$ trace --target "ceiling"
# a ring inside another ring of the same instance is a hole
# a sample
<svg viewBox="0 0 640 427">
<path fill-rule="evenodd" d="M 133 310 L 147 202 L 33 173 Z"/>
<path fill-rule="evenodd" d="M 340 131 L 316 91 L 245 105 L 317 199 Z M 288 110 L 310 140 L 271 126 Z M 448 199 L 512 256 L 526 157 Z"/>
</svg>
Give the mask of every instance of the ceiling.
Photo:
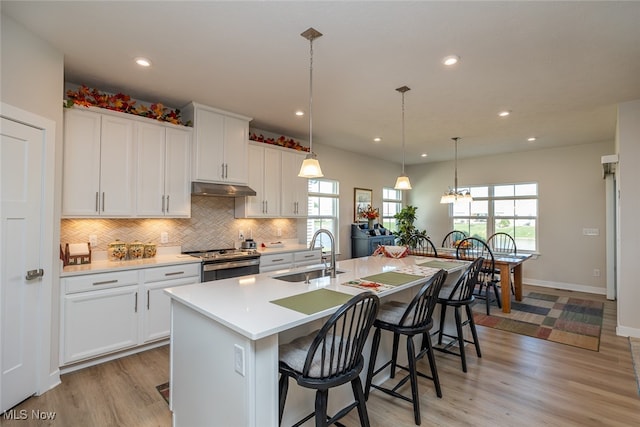
<svg viewBox="0 0 640 427">
<path fill-rule="evenodd" d="M 313 141 L 401 163 L 402 159 L 402 97 L 395 89 L 406 84 L 412 89 L 405 94 L 405 137 L 407 165 L 452 159 L 451 137 L 460 137 L 459 158 L 614 140 L 617 103 L 640 99 L 640 2 L 452 1 L 422 2 L 389 1 L 293 2 L 141 1 L 25 2 L 1 1 L 1 11 L 47 41 L 65 55 L 65 80 L 110 92 L 123 92 L 135 98 L 178 108 L 193 101 L 253 117 L 252 127 L 308 141 L 309 118 L 294 116 L 296 109 L 308 110 L 310 45 L 300 34 L 311 26 L 325 35 L 313 42 Z M 448 69 L 441 62 L 443 57 L 453 54 L 460 56 L 460 63 Z M 153 66 L 145 70 L 135 65 L 132 59 L 141 56 L 151 59 Z M 511 110 L 510 117 L 498 118 L 498 111 Z M 529 136 L 538 137 L 537 142 L 527 142 Z"/>
</svg>

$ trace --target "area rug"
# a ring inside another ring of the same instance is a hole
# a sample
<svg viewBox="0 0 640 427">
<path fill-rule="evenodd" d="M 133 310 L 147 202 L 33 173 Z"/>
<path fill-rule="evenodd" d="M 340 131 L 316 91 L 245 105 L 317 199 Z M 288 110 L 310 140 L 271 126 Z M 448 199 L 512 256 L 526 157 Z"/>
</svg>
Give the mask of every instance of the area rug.
<svg viewBox="0 0 640 427">
<path fill-rule="evenodd" d="M 638 393 L 640 396 L 640 338 L 629 337 L 629 341 L 632 358 L 635 373 L 637 382 Z"/>
<path fill-rule="evenodd" d="M 511 307 L 511 313 L 503 313 L 494 303 L 490 316 L 486 316 L 486 307 L 484 301 L 477 301 L 473 307 L 475 324 L 484 326 L 529 336 L 594 351 L 599 351 L 599 347 L 603 315 L 604 303 L 581 298 L 564 297 L 536 292 L 528 292 L 520 302 L 513 301 Z"/>
<path fill-rule="evenodd" d="M 169 382 L 166 382 L 155 387 L 167 403 L 168 405 L 169 403 L 169 397 L 170 389 Z"/>
</svg>

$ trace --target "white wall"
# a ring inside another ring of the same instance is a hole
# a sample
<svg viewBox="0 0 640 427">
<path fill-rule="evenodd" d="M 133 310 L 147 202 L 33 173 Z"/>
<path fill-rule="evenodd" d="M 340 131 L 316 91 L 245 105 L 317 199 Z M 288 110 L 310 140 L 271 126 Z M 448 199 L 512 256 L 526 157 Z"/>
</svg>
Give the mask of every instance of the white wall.
<svg viewBox="0 0 640 427">
<path fill-rule="evenodd" d="M 63 120 L 62 104 L 64 75 L 63 66 L 63 55 L 43 40 L 38 38 L 19 24 L 2 14 L 0 26 L 1 32 L 1 75 L 0 98 L 3 102 L 54 121 L 56 125 L 55 146 L 55 161 L 56 169 L 54 182 L 46 182 L 47 191 L 53 194 L 54 205 L 52 222 L 53 232 L 53 240 L 45 243 L 50 245 L 49 255 L 53 257 L 54 271 L 45 272 L 45 280 L 50 280 L 53 294 L 51 328 L 51 373 L 57 372 L 58 368 L 59 284 L 58 257 L 60 197 L 61 179 Z"/>
<path fill-rule="evenodd" d="M 640 99 L 632 102 L 623 103 L 618 106 L 617 142 L 619 149 L 619 163 L 616 175 L 619 193 L 618 208 L 618 262 L 617 266 L 618 280 L 618 324 L 617 333 L 620 335 L 640 337 L 640 314 L 638 310 L 638 304 L 640 300 L 640 287 L 638 271 L 638 244 L 640 240 L 640 229 L 638 222 L 640 207 L 640 169 L 637 164 L 640 157 Z"/>
<path fill-rule="evenodd" d="M 458 159 L 459 186 L 525 182 L 539 182 L 539 215 L 538 234 L 540 255 L 538 259 L 527 261 L 524 265 L 524 280 L 528 283 L 604 294 L 606 289 L 605 276 L 606 259 L 605 244 L 605 188 L 600 161 L 601 156 L 613 153 L 614 141 L 608 142 L 533 151 L 470 159 Z M 440 195 L 453 183 L 454 163 L 450 161 L 408 167 L 408 172 L 414 188 L 409 192 L 407 202 L 418 207 L 417 227 L 425 229 L 435 242 L 439 243 L 451 227 L 448 206 L 439 204 Z M 582 236 L 583 228 L 599 228 L 600 236 Z M 593 269 L 600 269 L 601 277 L 593 277 Z M 464 148 L 462 139 L 459 146 L 461 152 Z"/>
</svg>

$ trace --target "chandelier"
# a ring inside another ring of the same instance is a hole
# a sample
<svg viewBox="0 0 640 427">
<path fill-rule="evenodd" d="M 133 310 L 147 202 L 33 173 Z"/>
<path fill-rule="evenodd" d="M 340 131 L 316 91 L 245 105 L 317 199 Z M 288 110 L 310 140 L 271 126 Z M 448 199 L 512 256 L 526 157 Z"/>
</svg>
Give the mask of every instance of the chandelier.
<svg viewBox="0 0 640 427">
<path fill-rule="evenodd" d="M 454 203 L 458 201 L 471 202 L 474 200 L 468 190 L 465 194 L 464 192 L 458 190 L 457 162 L 457 144 L 460 137 L 450 138 L 454 141 L 455 149 L 454 166 L 455 164 L 454 173 L 454 188 L 449 188 L 449 190 L 444 193 L 441 198 L 440 203 L 445 204 Z"/>
</svg>

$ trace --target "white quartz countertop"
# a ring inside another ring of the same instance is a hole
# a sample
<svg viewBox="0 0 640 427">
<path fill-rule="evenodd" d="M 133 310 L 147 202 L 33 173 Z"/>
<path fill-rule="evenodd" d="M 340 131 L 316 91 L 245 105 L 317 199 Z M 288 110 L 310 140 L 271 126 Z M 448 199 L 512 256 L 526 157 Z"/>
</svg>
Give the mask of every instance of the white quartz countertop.
<svg viewBox="0 0 640 427">
<path fill-rule="evenodd" d="M 426 262 L 429 258 L 412 256 L 396 259 L 377 256 L 338 261 L 338 270 L 345 271 L 335 278 L 325 277 L 311 280 L 309 285 L 299 282 L 292 283 L 276 279 L 272 276 L 281 276 L 283 272 L 273 272 L 171 288 L 164 290 L 171 298 L 252 340 L 260 339 L 327 316 L 335 311 L 335 307 L 311 315 L 307 315 L 269 302 L 279 299 L 323 288 L 353 295 L 364 291 L 359 288 L 340 284 L 372 275 L 400 269 L 413 268 L 418 264 Z M 381 298 L 425 282 L 429 278 L 424 276 L 420 279 L 377 294 Z M 290 270 L 292 272 L 316 269 L 322 266 L 317 265 Z M 463 268 L 459 266 L 451 271 Z"/>
<path fill-rule="evenodd" d="M 61 272 L 60 277 L 67 277 L 88 274 L 110 272 L 155 267 L 184 264 L 197 263 L 201 263 L 201 259 L 187 255 L 178 253 L 176 254 L 167 254 L 161 255 L 159 254 L 152 258 L 146 258 L 134 260 L 119 261 L 99 260 L 92 261 L 90 264 L 80 265 L 73 265 L 65 266 Z"/>
</svg>

